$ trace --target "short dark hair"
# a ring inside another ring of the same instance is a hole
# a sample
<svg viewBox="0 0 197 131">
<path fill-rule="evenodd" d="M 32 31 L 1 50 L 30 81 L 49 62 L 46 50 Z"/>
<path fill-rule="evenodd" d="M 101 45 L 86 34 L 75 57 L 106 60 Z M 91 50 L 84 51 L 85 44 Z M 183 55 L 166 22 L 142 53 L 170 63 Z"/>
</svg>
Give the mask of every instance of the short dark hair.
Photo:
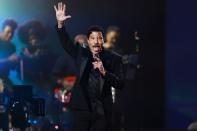
<svg viewBox="0 0 197 131">
<path fill-rule="evenodd" d="M 106 31 L 106 34 L 113 31 L 119 33 L 120 33 L 120 31 L 119 27 L 115 26 L 109 26 Z"/>
<path fill-rule="evenodd" d="M 87 33 L 87 38 L 89 38 L 90 34 L 93 32 L 101 32 L 103 35 L 103 31 L 102 27 L 101 27 L 97 25 L 93 25 L 95 26 L 90 26 Z"/>
<path fill-rule="evenodd" d="M 13 19 L 5 19 L 3 23 L 2 29 L 3 29 L 7 26 L 10 26 L 14 32 L 18 26 L 16 21 Z"/>
</svg>

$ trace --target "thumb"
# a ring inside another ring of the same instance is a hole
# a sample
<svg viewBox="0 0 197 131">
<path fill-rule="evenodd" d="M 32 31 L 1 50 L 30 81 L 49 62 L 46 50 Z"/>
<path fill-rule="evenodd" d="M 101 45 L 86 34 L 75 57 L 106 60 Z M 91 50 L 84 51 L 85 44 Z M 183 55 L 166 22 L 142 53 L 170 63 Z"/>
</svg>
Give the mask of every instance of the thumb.
<svg viewBox="0 0 197 131">
<path fill-rule="evenodd" d="M 64 19 L 67 20 L 65 19 L 70 19 L 71 17 L 71 15 L 67 15 L 69 16 L 65 16 Z"/>
</svg>

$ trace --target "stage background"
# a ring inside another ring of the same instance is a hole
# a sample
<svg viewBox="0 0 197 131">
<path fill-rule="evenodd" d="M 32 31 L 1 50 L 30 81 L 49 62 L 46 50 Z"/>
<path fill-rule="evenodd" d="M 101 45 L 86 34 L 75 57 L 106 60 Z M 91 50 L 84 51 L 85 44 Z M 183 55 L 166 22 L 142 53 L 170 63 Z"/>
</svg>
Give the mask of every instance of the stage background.
<svg viewBox="0 0 197 131">
<path fill-rule="evenodd" d="M 197 13 L 196 15 L 197 10 L 196 5 L 197 5 L 197 1 L 193 0 L 167 0 L 166 5 L 166 65 L 166 98 L 166 128 L 177 128 L 186 129 L 190 123 L 197 120 L 197 94 L 196 96 L 197 88 L 197 79 L 196 75 L 197 71 L 197 60 L 196 62 L 197 54 L 196 50 L 197 48 L 197 39 L 196 35 L 197 25 L 196 26 L 197 20 Z"/>
</svg>

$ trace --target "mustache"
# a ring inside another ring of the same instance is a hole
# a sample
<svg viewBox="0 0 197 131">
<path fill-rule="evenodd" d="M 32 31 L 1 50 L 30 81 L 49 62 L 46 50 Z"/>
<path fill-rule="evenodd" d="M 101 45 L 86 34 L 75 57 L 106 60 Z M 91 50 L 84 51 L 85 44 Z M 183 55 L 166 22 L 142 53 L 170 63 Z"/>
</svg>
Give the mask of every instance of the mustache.
<svg viewBox="0 0 197 131">
<path fill-rule="evenodd" d="M 100 45 L 98 44 L 96 44 L 91 47 L 100 47 Z"/>
</svg>

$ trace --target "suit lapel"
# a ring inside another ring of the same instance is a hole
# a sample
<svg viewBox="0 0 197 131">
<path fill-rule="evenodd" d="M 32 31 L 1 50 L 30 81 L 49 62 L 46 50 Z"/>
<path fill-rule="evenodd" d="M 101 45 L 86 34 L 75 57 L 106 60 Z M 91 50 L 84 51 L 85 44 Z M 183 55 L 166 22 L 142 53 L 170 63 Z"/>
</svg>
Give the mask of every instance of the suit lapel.
<svg viewBox="0 0 197 131">
<path fill-rule="evenodd" d="M 107 53 L 103 50 L 100 54 L 101 61 L 103 62 L 103 65 L 106 70 L 106 65 L 107 67 L 106 63 L 107 59 L 106 54 Z M 101 79 L 100 77 L 100 88 L 101 94 L 103 91 L 103 89 L 105 81 L 104 78 L 103 79 L 100 75 Z"/>
<path fill-rule="evenodd" d="M 88 60 L 91 55 L 91 54 L 86 55 L 88 56 L 82 56 L 81 59 L 80 74 L 80 78 L 79 76 L 80 80 L 84 72 L 86 66 L 88 62 Z M 107 55 L 104 50 L 100 55 L 100 56 L 105 68 L 107 69 L 107 66 L 110 66 L 106 64 L 111 64 L 107 62 L 110 60 L 108 60 Z M 100 90 L 102 93 L 104 85 L 105 81 L 101 76 L 100 81 Z"/>
</svg>

